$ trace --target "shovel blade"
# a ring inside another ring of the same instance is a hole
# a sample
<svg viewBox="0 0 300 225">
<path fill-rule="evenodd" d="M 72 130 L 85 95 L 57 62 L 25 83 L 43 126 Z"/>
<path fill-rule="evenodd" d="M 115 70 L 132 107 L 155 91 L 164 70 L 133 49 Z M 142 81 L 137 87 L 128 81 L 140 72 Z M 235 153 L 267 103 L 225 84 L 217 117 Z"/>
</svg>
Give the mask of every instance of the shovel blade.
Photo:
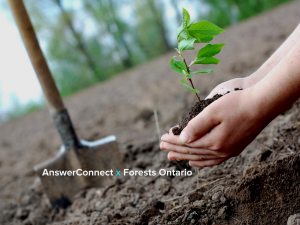
<svg viewBox="0 0 300 225">
<path fill-rule="evenodd" d="M 45 191 L 50 201 L 53 208 L 58 207 L 65 208 L 72 203 L 76 194 L 81 190 L 88 187 L 99 187 L 107 185 L 114 181 L 116 172 L 125 168 L 122 156 L 119 151 L 115 136 L 110 136 L 93 142 L 89 142 L 84 140 L 80 140 L 82 147 L 76 147 L 66 148 L 62 146 L 60 151 L 57 156 L 49 160 L 34 167 L 34 169 L 40 178 L 42 182 Z M 105 173 L 101 175 L 101 171 L 110 171 L 109 173 Z"/>
</svg>

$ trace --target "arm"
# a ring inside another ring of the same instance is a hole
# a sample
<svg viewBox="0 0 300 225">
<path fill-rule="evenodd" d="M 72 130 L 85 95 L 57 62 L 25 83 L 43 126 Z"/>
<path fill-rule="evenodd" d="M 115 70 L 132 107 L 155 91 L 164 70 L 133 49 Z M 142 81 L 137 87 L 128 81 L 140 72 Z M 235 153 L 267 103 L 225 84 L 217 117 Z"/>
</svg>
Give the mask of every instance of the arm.
<svg viewBox="0 0 300 225">
<path fill-rule="evenodd" d="M 267 76 L 254 86 L 254 90 L 261 94 L 261 102 L 260 100 L 261 107 L 265 105 L 274 110 L 268 111 L 262 113 L 272 113 L 273 117 L 275 117 L 279 114 L 285 111 L 294 102 L 300 97 L 300 37 L 293 47 L 288 53 L 282 61 L 275 66 Z M 267 93 L 271 93 L 269 97 Z"/>
<path fill-rule="evenodd" d="M 239 155 L 247 145 L 251 143 L 254 139 L 268 123 L 281 113 L 285 111 L 290 105 L 300 97 L 300 40 L 298 40 L 284 58 L 260 81 L 249 88 L 242 91 L 235 92 L 228 94 L 216 101 L 206 108 L 197 116 L 189 122 L 187 126 L 179 137 L 174 135 L 170 132 L 162 137 L 161 149 L 170 151 L 168 156 L 170 160 L 189 160 L 191 166 L 198 166 L 200 167 L 218 165 L 229 158 Z"/>
<path fill-rule="evenodd" d="M 281 61 L 292 48 L 300 38 L 300 25 L 298 25 L 294 31 L 287 39 L 273 54 L 255 73 L 248 78 L 249 80 L 249 85 L 251 86 L 258 82 L 259 81 L 265 76 Z"/>
<path fill-rule="evenodd" d="M 300 25 L 298 25 L 298 26 L 294 31 L 287 39 L 273 54 L 258 70 L 249 76 L 244 78 L 238 78 L 230 80 L 220 84 L 212 90 L 212 92 L 206 98 L 210 98 L 217 93 L 222 94 L 226 93 L 228 91 L 233 91 L 235 87 L 236 88 L 240 88 L 245 89 L 250 87 L 258 82 L 262 79 L 281 61 L 300 38 Z"/>
</svg>

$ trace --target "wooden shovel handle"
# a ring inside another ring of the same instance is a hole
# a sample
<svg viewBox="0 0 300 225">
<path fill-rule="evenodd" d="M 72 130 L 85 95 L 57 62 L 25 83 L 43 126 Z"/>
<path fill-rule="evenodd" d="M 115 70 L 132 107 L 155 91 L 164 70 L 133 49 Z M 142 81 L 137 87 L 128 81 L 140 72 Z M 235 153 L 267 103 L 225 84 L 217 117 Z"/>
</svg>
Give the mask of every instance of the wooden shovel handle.
<svg viewBox="0 0 300 225">
<path fill-rule="evenodd" d="M 30 59 L 36 74 L 40 83 L 48 105 L 50 113 L 52 115 L 64 109 L 64 105 L 47 64 L 40 47 L 33 27 L 22 0 L 7 0 L 18 28 L 24 44 Z"/>
</svg>

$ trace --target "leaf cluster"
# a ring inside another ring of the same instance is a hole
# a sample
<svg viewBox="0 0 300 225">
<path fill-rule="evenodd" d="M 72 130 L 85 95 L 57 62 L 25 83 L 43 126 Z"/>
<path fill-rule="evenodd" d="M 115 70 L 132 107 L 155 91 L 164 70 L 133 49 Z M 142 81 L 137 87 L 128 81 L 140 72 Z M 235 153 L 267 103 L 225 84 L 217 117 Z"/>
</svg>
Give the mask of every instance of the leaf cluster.
<svg viewBox="0 0 300 225">
<path fill-rule="evenodd" d="M 221 61 L 213 56 L 220 52 L 222 48 L 225 44 L 208 44 L 204 47 L 199 50 L 196 58 L 187 66 L 187 65 L 182 53 L 185 50 L 194 50 L 194 43 L 208 43 L 213 40 L 214 36 L 218 35 L 225 31 L 216 25 L 208 21 L 202 21 L 195 23 L 194 21 L 190 24 L 190 16 L 187 10 L 183 8 L 182 12 L 182 16 L 183 22 L 177 30 L 177 34 L 178 48 L 176 48 L 178 55 L 173 57 L 170 62 L 170 65 L 173 70 L 179 73 L 181 73 L 186 77 L 181 80 L 181 82 L 187 89 L 192 91 L 196 93 L 200 92 L 191 87 L 185 83 L 185 78 L 188 80 L 192 78 L 193 74 L 204 73 L 210 73 L 214 70 L 208 69 L 193 71 L 189 68 L 196 64 L 217 64 Z M 183 61 L 175 60 L 176 57 L 180 57 Z"/>
</svg>

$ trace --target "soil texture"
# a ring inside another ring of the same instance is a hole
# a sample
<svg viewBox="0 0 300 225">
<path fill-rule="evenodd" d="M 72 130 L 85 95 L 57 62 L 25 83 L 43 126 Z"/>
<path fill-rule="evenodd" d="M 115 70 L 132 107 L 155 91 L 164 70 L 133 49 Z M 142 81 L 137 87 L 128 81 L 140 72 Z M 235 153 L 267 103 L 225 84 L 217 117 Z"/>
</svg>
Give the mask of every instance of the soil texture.
<svg viewBox="0 0 300 225">
<path fill-rule="evenodd" d="M 212 97 L 207 99 L 201 100 L 195 103 L 195 104 L 190 110 L 188 114 L 179 124 L 179 125 L 173 128 L 172 131 L 174 135 L 180 135 L 180 134 L 185 127 L 187 126 L 188 122 L 198 115 L 201 112 L 208 106 L 215 101 L 221 97 L 231 92 L 228 91 L 227 93 L 223 94 L 217 94 Z M 235 91 L 243 90 L 241 88 L 234 88 L 234 92 Z"/>
<path fill-rule="evenodd" d="M 180 135 L 181 131 L 187 126 L 188 122 L 198 115 L 201 112 L 210 104 L 218 99 L 224 95 L 217 94 L 212 97 L 214 98 L 204 99 L 206 100 L 201 100 L 195 103 L 195 104 L 190 110 L 188 114 L 179 124 L 179 125 L 173 128 L 172 131 L 174 135 Z"/>
</svg>

